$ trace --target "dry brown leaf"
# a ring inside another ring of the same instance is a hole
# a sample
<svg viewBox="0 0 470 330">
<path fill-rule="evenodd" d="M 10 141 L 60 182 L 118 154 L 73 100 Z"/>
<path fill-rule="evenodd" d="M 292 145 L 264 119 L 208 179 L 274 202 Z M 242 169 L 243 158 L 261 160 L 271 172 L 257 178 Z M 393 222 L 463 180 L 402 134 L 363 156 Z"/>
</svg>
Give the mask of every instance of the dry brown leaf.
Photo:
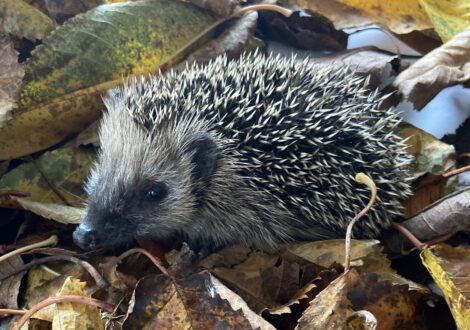
<svg viewBox="0 0 470 330">
<path fill-rule="evenodd" d="M 372 273 L 360 274 L 354 269 L 344 274 L 334 281 L 313 300 L 311 301 L 310 306 L 299 320 L 297 330 L 310 329 L 417 329 L 422 321 L 416 311 L 418 296 L 408 290 L 406 286 L 400 285 L 394 285 L 388 281 L 380 281 L 377 275 Z"/>
<path fill-rule="evenodd" d="M 409 230 L 421 240 L 429 240 L 439 236 L 447 234 L 453 230 L 470 231 L 470 189 L 464 191 L 460 191 L 447 196 L 422 210 L 419 214 L 400 224 Z"/>
<path fill-rule="evenodd" d="M 20 256 L 16 255 L 5 260 L 0 264 L 0 278 L 4 278 L 4 280 L 0 281 L 0 308 L 18 309 L 18 297 L 21 281 L 25 273 L 26 272 L 21 272 L 17 274 L 10 276 L 10 275 L 15 273 L 17 269 L 21 268 L 24 264 Z"/>
<path fill-rule="evenodd" d="M 296 0 L 295 2 L 301 7 L 310 11 L 318 12 L 329 18 L 335 25 L 339 29 L 350 27 L 358 27 L 377 23 L 385 26 L 394 32 L 399 34 L 406 33 L 416 30 L 423 30 L 432 28 L 432 25 L 426 13 L 420 6 L 417 0 L 397 0 L 391 1 L 369 0 Z"/>
<path fill-rule="evenodd" d="M 19 90 L 24 74 L 24 65 L 18 64 L 18 55 L 13 46 L 9 36 L 5 34 L 0 33 L 0 129 L 3 124 L 10 116 L 10 111 L 17 106 L 17 98 Z"/>
<path fill-rule="evenodd" d="M 434 96 L 440 92 L 443 88 L 458 84 L 470 84 L 470 27 L 465 30 L 458 34 L 448 42 L 436 49 L 426 55 L 397 76 L 394 85 L 397 88 L 404 98 L 412 102 L 417 110 L 422 109 Z"/>
</svg>

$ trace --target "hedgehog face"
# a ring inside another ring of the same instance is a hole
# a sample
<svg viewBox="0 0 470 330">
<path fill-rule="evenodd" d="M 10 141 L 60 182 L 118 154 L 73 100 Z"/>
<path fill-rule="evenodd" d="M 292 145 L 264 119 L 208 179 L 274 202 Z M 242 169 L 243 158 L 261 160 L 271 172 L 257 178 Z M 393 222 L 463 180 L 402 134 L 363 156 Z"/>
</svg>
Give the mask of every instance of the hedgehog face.
<svg viewBox="0 0 470 330">
<path fill-rule="evenodd" d="M 130 242 L 137 237 L 150 237 L 157 240 L 168 241 L 186 229 L 194 218 L 202 191 L 201 187 L 209 182 L 211 176 L 215 169 L 217 150 L 215 143 L 206 132 L 194 132 L 183 134 L 181 138 L 175 138 L 175 134 L 164 132 L 165 128 L 152 132 L 148 132 L 133 120 L 127 112 L 110 109 L 104 116 L 100 132 L 101 149 L 96 166 L 92 172 L 86 185 L 88 200 L 85 215 L 80 225 L 74 233 L 74 239 L 77 245 L 86 250 L 92 250 L 100 247 L 122 245 Z"/>
</svg>

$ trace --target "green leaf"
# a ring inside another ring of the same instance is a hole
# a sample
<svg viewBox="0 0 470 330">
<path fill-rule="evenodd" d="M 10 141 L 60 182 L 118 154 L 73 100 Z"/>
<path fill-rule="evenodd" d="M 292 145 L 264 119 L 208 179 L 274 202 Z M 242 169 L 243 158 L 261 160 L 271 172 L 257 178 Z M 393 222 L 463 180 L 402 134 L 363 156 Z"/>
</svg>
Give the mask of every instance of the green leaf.
<svg viewBox="0 0 470 330">
<path fill-rule="evenodd" d="M 24 108 L 70 93 L 77 90 L 132 74 L 155 72 L 161 63 L 165 61 L 207 27 L 216 20 L 213 16 L 189 4 L 180 1 L 158 0 L 145 0 L 139 1 L 104 5 L 72 19 L 57 29 L 34 51 L 32 60 L 28 64 L 20 99 L 20 106 Z"/>
</svg>

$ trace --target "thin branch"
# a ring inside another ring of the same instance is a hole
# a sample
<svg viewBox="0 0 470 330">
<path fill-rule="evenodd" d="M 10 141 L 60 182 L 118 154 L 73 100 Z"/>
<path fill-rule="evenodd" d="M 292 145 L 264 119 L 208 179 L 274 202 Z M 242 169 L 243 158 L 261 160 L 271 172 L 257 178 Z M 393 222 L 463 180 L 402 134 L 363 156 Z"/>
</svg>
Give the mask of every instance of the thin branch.
<svg viewBox="0 0 470 330">
<path fill-rule="evenodd" d="M 27 312 L 26 310 L 8 309 L 0 309 L 0 315 L 23 315 Z"/>
<path fill-rule="evenodd" d="M 442 175 L 445 178 L 447 178 L 470 170 L 470 165 L 469 165 L 456 169 L 452 170 Z"/>
<path fill-rule="evenodd" d="M 119 256 L 117 257 L 115 262 L 118 263 L 128 256 L 135 253 L 140 253 L 148 257 L 152 262 L 164 275 L 169 276 L 169 274 L 165 267 L 164 267 L 159 259 L 144 249 L 140 248 L 134 248 L 125 252 Z"/>
<path fill-rule="evenodd" d="M 73 302 L 81 303 L 97 307 L 107 312 L 112 313 L 114 309 L 113 305 L 103 301 L 96 299 L 84 296 L 74 295 L 64 295 L 62 296 L 51 297 L 40 302 L 32 307 L 23 315 L 19 321 L 14 324 L 11 330 L 18 330 L 38 311 L 50 305 L 58 303 Z"/>
<path fill-rule="evenodd" d="M 235 12 L 234 15 L 237 15 L 245 13 L 251 11 L 265 10 L 274 11 L 279 13 L 287 17 L 291 16 L 293 12 L 290 10 L 281 6 L 276 5 L 272 4 L 254 4 L 256 5 L 252 5 L 246 6 Z"/>
<path fill-rule="evenodd" d="M 370 188 L 371 192 L 371 196 L 369 201 L 365 208 L 354 217 L 352 221 L 348 225 L 346 233 L 345 244 L 345 273 L 350 270 L 351 248 L 351 243 L 352 229 L 355 223 L 371 209 L 375 201 L 377 194 L 377 189 L 375 184 L 372 179 L 363 173 L 358 173 L 355 178 L 356 182 L 364 184 Z"/>
<path fill-rule="evenodd" d="M 53 245 L 56 245 L 58 242 L 58 238 L 56 235 L 52 235 L 51 237 L 45 240 L 25 246 L 12 251 L 0 257 L 0 263 L 16 255 L 18 255 L 30 250 L 37 248 Z"/>
<path fill-rule="evenodd" d="M 0 278 L 0 282 L 1 281 L 8 277 L 16 274 L 20 272 L 25 271 L 35 266 L 40 265 L 44 263 L 56 261 L 64 261 L 62 260 L 73 262 L 83 267 L 94 279 L 98 287 L 102 288 L 106 288 L 110 285 L 106 281 L 92 265 L 85 261 L 78 258 L 72 256 L 60 255 L 53 255 L 55 256 L 50 256 L 34 260 L 20 267 L 6 277 Z"/>
</svg>

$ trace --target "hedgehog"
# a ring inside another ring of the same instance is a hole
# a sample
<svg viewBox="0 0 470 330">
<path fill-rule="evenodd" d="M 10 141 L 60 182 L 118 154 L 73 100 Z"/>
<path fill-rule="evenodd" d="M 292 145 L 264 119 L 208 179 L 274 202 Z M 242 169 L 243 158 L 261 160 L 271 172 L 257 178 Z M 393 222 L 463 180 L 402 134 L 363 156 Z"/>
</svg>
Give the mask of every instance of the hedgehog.
<svg viewBox="0 0 470 330">
<path fill-rule="evenodd" d="M 368 79 L 357 75 L 347 67 L 336 69 L 320 67 L 308 60 L 298 61 L 295 56 L 284 57 L 251 53 L 230 61 L 223 55 L 204 65 L 195 64 L 154 76 L 129 79 L 123 87 L 111 90 L 105 100 L 106 111 L 103 115 L 99 133 L 101 149 L 85 186 L 88 197 L 84 218 L 73 234 L 76 245 L 86 250 L 125 245 L 140 237 L 149 238 L 157 242 L 186 243 L 193 249 L 211 251 L 230 245 L 241 244 L 255 249 L 272 250 L 287 242 L 320 240 L 343 237 L 348 223 L 368 201 L 371 192 L 354 181 L 355 173 L 364 172 L 375 181 L 378 191 L 376 203 L 365 219 L 356 224 L 353 234 L 355 238 L 377 238 L 389 227 L 391 219 L 401 215 L 400 200 L 410 195 L 410 156 L 406 155 L 406 142 L 395 133 L 400 118 L 390 110 L 380 109 L 384 96 L 368 88 Z"/>
</svg>

